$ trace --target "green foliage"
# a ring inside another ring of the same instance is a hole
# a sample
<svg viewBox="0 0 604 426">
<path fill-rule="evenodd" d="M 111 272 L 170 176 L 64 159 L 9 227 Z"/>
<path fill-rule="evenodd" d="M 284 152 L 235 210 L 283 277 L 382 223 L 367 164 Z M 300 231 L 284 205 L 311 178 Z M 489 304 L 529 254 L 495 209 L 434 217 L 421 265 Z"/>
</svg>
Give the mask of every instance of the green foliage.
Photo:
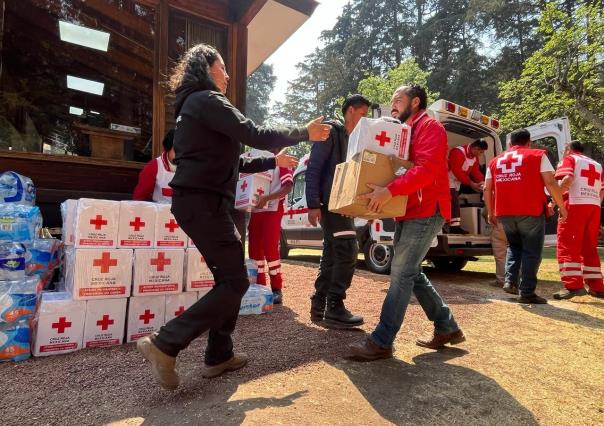
<svg viewBox="0 0 604 426">
<path fill-rule="evenodd" d="M 396 67 L 388 71 L 385 77 L 375 76 L 371 76 L 364 79 L 359 83 L 358 91 L 373 102 L 380 104 L 389 104 L 393 93 L 399 86 L 410 83 L 428 87 L 427 83 L 430 73 L 422 70 L 414 59 L 408 58 Z M 432 92 L 428 92 L 429 104 L 438 98 L 438 93 Z"/>
<path fill-rule="evenodd" d="M 544 46 L 527 59 L 520 77 L 500 84 L 500 95 L 502 102 L 502 122 L 504 129 L 509 130 L 562 116 L 568 116 L 574 138 L 602 146 L 604 131 L 604 20 L 602 14 L 602 6 L 585 4 L 569 10 L 551 2 L 545 9 L 539 22 L 539 31 L 545 40 Z"/>
<path fill-rule="evenodd" d="M 269 116 L 269 109 L 270 97 L 276 82 L 276 77 L 273 73 L 273 69 L 272 65 L 262 64 L 247 80 L 246 116 L 251 119 L 256 123 L 261 125 L 266 121 Z"/>
</svg>

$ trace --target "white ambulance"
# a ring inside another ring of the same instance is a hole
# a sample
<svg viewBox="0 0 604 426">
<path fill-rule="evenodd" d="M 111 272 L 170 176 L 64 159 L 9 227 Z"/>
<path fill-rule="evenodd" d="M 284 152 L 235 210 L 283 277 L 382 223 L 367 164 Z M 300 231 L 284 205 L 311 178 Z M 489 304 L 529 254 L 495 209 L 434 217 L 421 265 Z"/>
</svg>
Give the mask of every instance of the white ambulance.
<svg viewBox="0 0 604 426">
<path fill-rule="evenodd" d="M 482 213 L 484 206 L 481 194 L 465 191 L 463 187 L 460 196 L 461 218 L 461 227 L 470 233 L 468 235 L 452 234 L 438 234 L 426 258 L 437 269 L 448 271 L 459 271 L 471 260 L 477 260 L 477 256 L 492 254 L 490 239 L 490 227 L 483 218 Z M 489 161 L 503 151 L 499 135 L 500 125 L 498 120 L 487 116 L 478 111 L 444 100 L 438 100 L 428 108 L 428 113 L 441 122 L 447 131 L 449 148 L 470 143 L 481 137 L 490 145 L 480 161 L 483 174 Z M 305 194 L 305 173 L 308 161 L 308 155 L 302 158 L 294 174 L 294 187 L 286 199 L 285 212 L 282 222 L 282 231 L 280 245 L 281 258 L 287 258 L 290 250 L 298 248 L 313 249 L 321 249 L 323 236 L 320 227 L 313 227 L 308 220 L 308 211 Z M 369 270 L 379 273 L 389 273 L 393 254 L 392 243 L 394 232 L 394 221 L 389 219 L 368 221 L 361 219 L 355 219 L 359 244 L 365 258 L 365 262 Z M 571 140 L 568 119 L 561 118 L 526 128 L 530 131 L 534 147 L 546 149 L 551 162 L 555 167 L 562 155 L 565 144 Z M 556 240 L 556 218 L 551 218 L 546 225 L 546 245 L 554 245 Z M 390 116 L 390 106 L 374 107 L 373 117 Z"/>
</svg>

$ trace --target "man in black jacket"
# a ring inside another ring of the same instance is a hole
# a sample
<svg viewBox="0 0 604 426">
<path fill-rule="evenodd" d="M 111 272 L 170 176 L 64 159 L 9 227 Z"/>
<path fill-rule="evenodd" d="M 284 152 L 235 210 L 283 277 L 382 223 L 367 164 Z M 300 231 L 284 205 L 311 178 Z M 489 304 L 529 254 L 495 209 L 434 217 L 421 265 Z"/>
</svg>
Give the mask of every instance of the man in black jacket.
<svg viewBox="0 0 604 426">
<path fill-rule="evenodd" d="M 324 321 L 325 325 L 331 328 L 351 328 L 363 325 L 363 318 L 352 314 L 346 309 L 343 302 L 346 296 L 346 290 L 350 287 L 357 260 L 358 250 L 354 220 L 328 211 L 328 206 L 336 165 L 345 161 L 348 145 L 348 137 L 362 117 L 366 116 L 371 103 L 364 97 L 358 94 L 347 97 L 342 108 L 344 124 L 337 121 L 329 122 L 332 126 L 329 138 L 323 144 L 313 144 L 306 172 L 306 198 L 309 211 L 308 215 L 310 223 L 315 227 L 319 222 L 323 231 L 323 251 L 318 275 L 315 284 L 315 293 L 311 298 L 311 320 L 316 321 Z"/>
</svg>

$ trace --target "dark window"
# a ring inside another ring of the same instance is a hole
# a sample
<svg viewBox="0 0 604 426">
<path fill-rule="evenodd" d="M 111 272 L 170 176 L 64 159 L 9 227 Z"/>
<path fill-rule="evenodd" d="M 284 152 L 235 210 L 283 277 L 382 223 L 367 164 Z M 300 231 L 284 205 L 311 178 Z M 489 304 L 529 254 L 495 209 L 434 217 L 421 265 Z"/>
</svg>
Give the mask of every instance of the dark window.
<svg viewBox="0 0 604 426">
<path fill-rule="evenodd" d="M 150 160 L 150 145 L 153 117 L 153 74 L 155 11 L 132 0 L 97 2 L 85 2 L 73 0 L 20 0 L 4 2 L 4 12 L 1 43 L 2 50 L 0 72 L 0 149 L 7 150 L 144 161 Z"/>
</svg>

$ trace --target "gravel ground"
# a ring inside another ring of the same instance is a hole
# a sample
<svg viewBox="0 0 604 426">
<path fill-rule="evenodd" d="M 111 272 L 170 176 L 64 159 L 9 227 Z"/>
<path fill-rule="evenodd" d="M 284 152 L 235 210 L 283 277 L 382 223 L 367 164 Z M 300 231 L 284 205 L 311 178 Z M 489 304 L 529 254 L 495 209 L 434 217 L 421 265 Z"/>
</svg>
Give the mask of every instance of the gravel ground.
<svg viewBox="0 0 604 426">
<path fill-rule="evenodd" d="M 508 296 L 488 284 L 494 278 L 487 274 L 463 272 L 452 275 L 429 273 L 469 338 L 467 343 L 458 347 L 436 352 L 414 346 L 414 339 L 431 333 L 431 325 L 414 301 L 397 339 L 395 359 L 370 363 L 356 363 L 345 359 L 347 345 L 362 338 L 376 326 L 388 279 L 362 270 L 357 272 L 346 304 L 351 310 L 364 316 L 366 323 L 359 331 L 330 331 L 310 323 L 308 311 L 316 264 L 291 260 L 283 268 L 286 281 L 285 304 L 270 315 L 240 318 L 235 335 L 236 349 L 250 354 L 250 363 L 245 369 L 210 380 L 199 376 L 205 339 L 199 339 L 178 358 L 183 385 L 173 394 L 156 387 L 133 344 L 107 349 L 91 349 L 61 356 L 32 359 L 21 363 L 0 365 L 0 423 L 5 425 L 172 424 L 431 424 L 604 424 L 604 367 L 602 357 L 604 330 L 604 302 L 588 297 L 548 305 L 524 307 L 510 302 Z M 557 283 L 546 283 L 541 286 L 544 296 L 557 289 Z"/>
</svg>

